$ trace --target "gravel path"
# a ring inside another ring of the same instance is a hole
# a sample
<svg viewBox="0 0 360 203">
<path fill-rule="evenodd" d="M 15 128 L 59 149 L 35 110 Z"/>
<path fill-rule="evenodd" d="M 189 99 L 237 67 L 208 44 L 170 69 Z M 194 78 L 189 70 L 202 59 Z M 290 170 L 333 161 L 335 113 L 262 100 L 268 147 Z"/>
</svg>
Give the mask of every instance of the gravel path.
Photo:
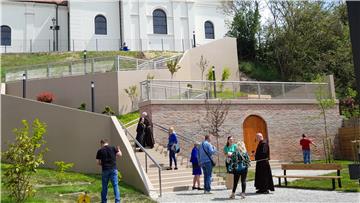
<svg viewBox="0 0 360 203">
<path fill-rule="evenodd" d="M 183 191 L 163 194 L 163 197 L 157 199 L 157 201 L 161 203 L 174 202 L 184 202 L 188 203 L 199 202 L 349 202 L 360 203 L 360 193 L 350 193 L 334 191 L 310 190 L 302 189 L 286 188 L 282 188 L 276 187 L 274 192 L 272 192 L 269 194 L 255 194 L 254 181 L 249 181 L 251 182 L 247 182 L 247 189 L 246 198 L 242 200 L 240 196 L 239 196 L 241 189 L 240 185 L 238 186 L 235 200 L 231 200 L 228 198 L 231 192 L 232 191 L 228 190 L 223 186 L 214 187 L 212 191 L 213 194 L 205 194 L 201 191 Z M 329 173 L 329 171 L 309 171 L 308 175 L 320 175 L 325 173 Z M 280 174 L 283 172 L 280 170 L 273 170 L 273 174 Z M 278 184 L 277 180 L 274 179 L 274 184 Z M 331 187 L 331 183 L 329 180 L 329 187 Z M 296 171 L 292 174 L 295 175 Z"/>
</svg>

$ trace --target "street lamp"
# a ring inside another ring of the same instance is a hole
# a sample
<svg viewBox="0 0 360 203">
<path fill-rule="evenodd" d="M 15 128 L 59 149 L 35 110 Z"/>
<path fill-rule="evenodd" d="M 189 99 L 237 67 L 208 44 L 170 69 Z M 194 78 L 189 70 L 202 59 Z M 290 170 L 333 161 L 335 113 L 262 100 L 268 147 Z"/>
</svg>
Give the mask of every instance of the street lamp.
<svg viewBox="0 0 360 203">
<path fill-rule="evenodd" d="M 195 31 L 193 31 L 193 47 L 196 47 L 196 42 Z"/>
<path fill-rule="evenodd" d="M 23 98 L 26 98 L 26 79 L 27 77 L 25 72 L 22 77 L 23 81 Z"/>
<path fill-rule="evenodd" d="M 56 22 L 56 18 L 54 17 L 51 19 L 53 24 L 54 25 L 50 26 L 50 30 L 54 31 L 53 32 L 53 51 L 56 51 L 55 40 L 56 36 L 55 38 L 56 33 L 55 33 L 57 29 Z"/>
<path fill-rule="evenodd" d="M 216 81 L 215 72 L 215 68 L 216 67 L 212 66 L 212 73 L 214 84 L 214 98 L 218 97 L 216 95 Z"/>
<path fill-rule="evenodd" d="M 87 73 L 86 68 L 87 54 L 87 50 L 83 50 L 83 54 L 84 66 L 84 73 L 86 74 Z"/>
<path fill-rule="evenodd" d="M 95 85 L 93 81 L 91 81 L 91 108 L 92 112 L 95 112 L 95 102 L 94 91 Z"/>
</svg>

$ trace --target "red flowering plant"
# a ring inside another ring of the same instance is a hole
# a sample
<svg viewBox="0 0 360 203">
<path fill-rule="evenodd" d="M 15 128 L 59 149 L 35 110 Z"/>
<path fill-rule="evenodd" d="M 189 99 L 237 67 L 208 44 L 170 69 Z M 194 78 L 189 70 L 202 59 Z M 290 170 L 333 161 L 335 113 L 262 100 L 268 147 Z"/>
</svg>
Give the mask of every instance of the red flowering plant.
<svg viewBox="0 0 360 203">
<path fill-rule="evenodd" d="M 49 92 L 43 92 L 37 95 L 37 101 L 45 102 L 48 103 L 52 103 L 54 101 L 55 97 L 53 93 Z"/>
</svg>

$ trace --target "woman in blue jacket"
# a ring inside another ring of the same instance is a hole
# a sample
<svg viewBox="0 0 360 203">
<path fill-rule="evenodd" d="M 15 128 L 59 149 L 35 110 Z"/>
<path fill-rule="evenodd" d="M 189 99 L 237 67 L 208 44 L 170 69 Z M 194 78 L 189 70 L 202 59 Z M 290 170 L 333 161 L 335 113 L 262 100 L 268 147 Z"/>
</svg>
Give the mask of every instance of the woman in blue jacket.
<svg viewBox="0 0 360 203">
<path fill-rule="evenodd" d="M 198 146 L 199 148 L 200 143 L 196 142 L 195 144 L 194 142 L 194 146 L 192 150 L 191 155 L 190 161 L 192 164 L 192 175 L 194 175 L 193 181 L 193 185 L 192 189 L 195 190 L 195 189 L 200 190 L 202 190 L 202 188 L 200 188 L 200 175 L 202 174 L 201 167 L 199 163 L 198 157 L 199 155 L 199 151 Z M 198 187 L 195 187 L 195 185 L 196 183 Z"/>
<path fill-rule="evenodd" d="M 178 149 L 178 143 L 176 134 L 173 127 L 170 127 L 169 130 L 169 135 L 167 148 L 169 152 L 169 156 L 170 166 L 167 170 L 172 170 L 172 162 L 174 159 L 175 167 L 174 169 L 177 170 L 178 168 L 177 169 L 176 153 Z"/>
</svg>

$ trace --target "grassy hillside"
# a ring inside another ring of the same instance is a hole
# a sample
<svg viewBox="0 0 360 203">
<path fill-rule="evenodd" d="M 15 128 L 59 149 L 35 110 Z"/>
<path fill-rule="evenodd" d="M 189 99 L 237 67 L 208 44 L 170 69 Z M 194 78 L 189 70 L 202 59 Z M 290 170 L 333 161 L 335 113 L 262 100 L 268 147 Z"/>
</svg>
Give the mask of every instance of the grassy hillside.
<svg viewBox="0 0 360 203">
<path fill-rule="evenodd" d="M 242 61 L 241 63 L 240 61 L 239 68 L 240 72 L 244 73 L 246 76 L 259 81 L 281 81 L 281 77 L 279 73 L 273 68 L 261 63 L 249 61 Z"/>
<path fill-rule="evenodd" d="M 22 66 L 39 64 L 43 64 L 55 62 L 62 62 L 83 59 L 83 52 L 53 52 L 49 53 L 17 53 L 1 54 L 1 68 L 6 71 L 10 68 L 14 68 L 17 66 Z M 126 51 L 103 51 L 105 52 L 87 51 L 87 58 L 100 57 L 115 56 L 117 55 L 133 57 L 143 59 L 148 59 L 155 58 L 160 56 L 164 56 L 172 55 L 172 52 L 148 52 Z"/>
</svg>

